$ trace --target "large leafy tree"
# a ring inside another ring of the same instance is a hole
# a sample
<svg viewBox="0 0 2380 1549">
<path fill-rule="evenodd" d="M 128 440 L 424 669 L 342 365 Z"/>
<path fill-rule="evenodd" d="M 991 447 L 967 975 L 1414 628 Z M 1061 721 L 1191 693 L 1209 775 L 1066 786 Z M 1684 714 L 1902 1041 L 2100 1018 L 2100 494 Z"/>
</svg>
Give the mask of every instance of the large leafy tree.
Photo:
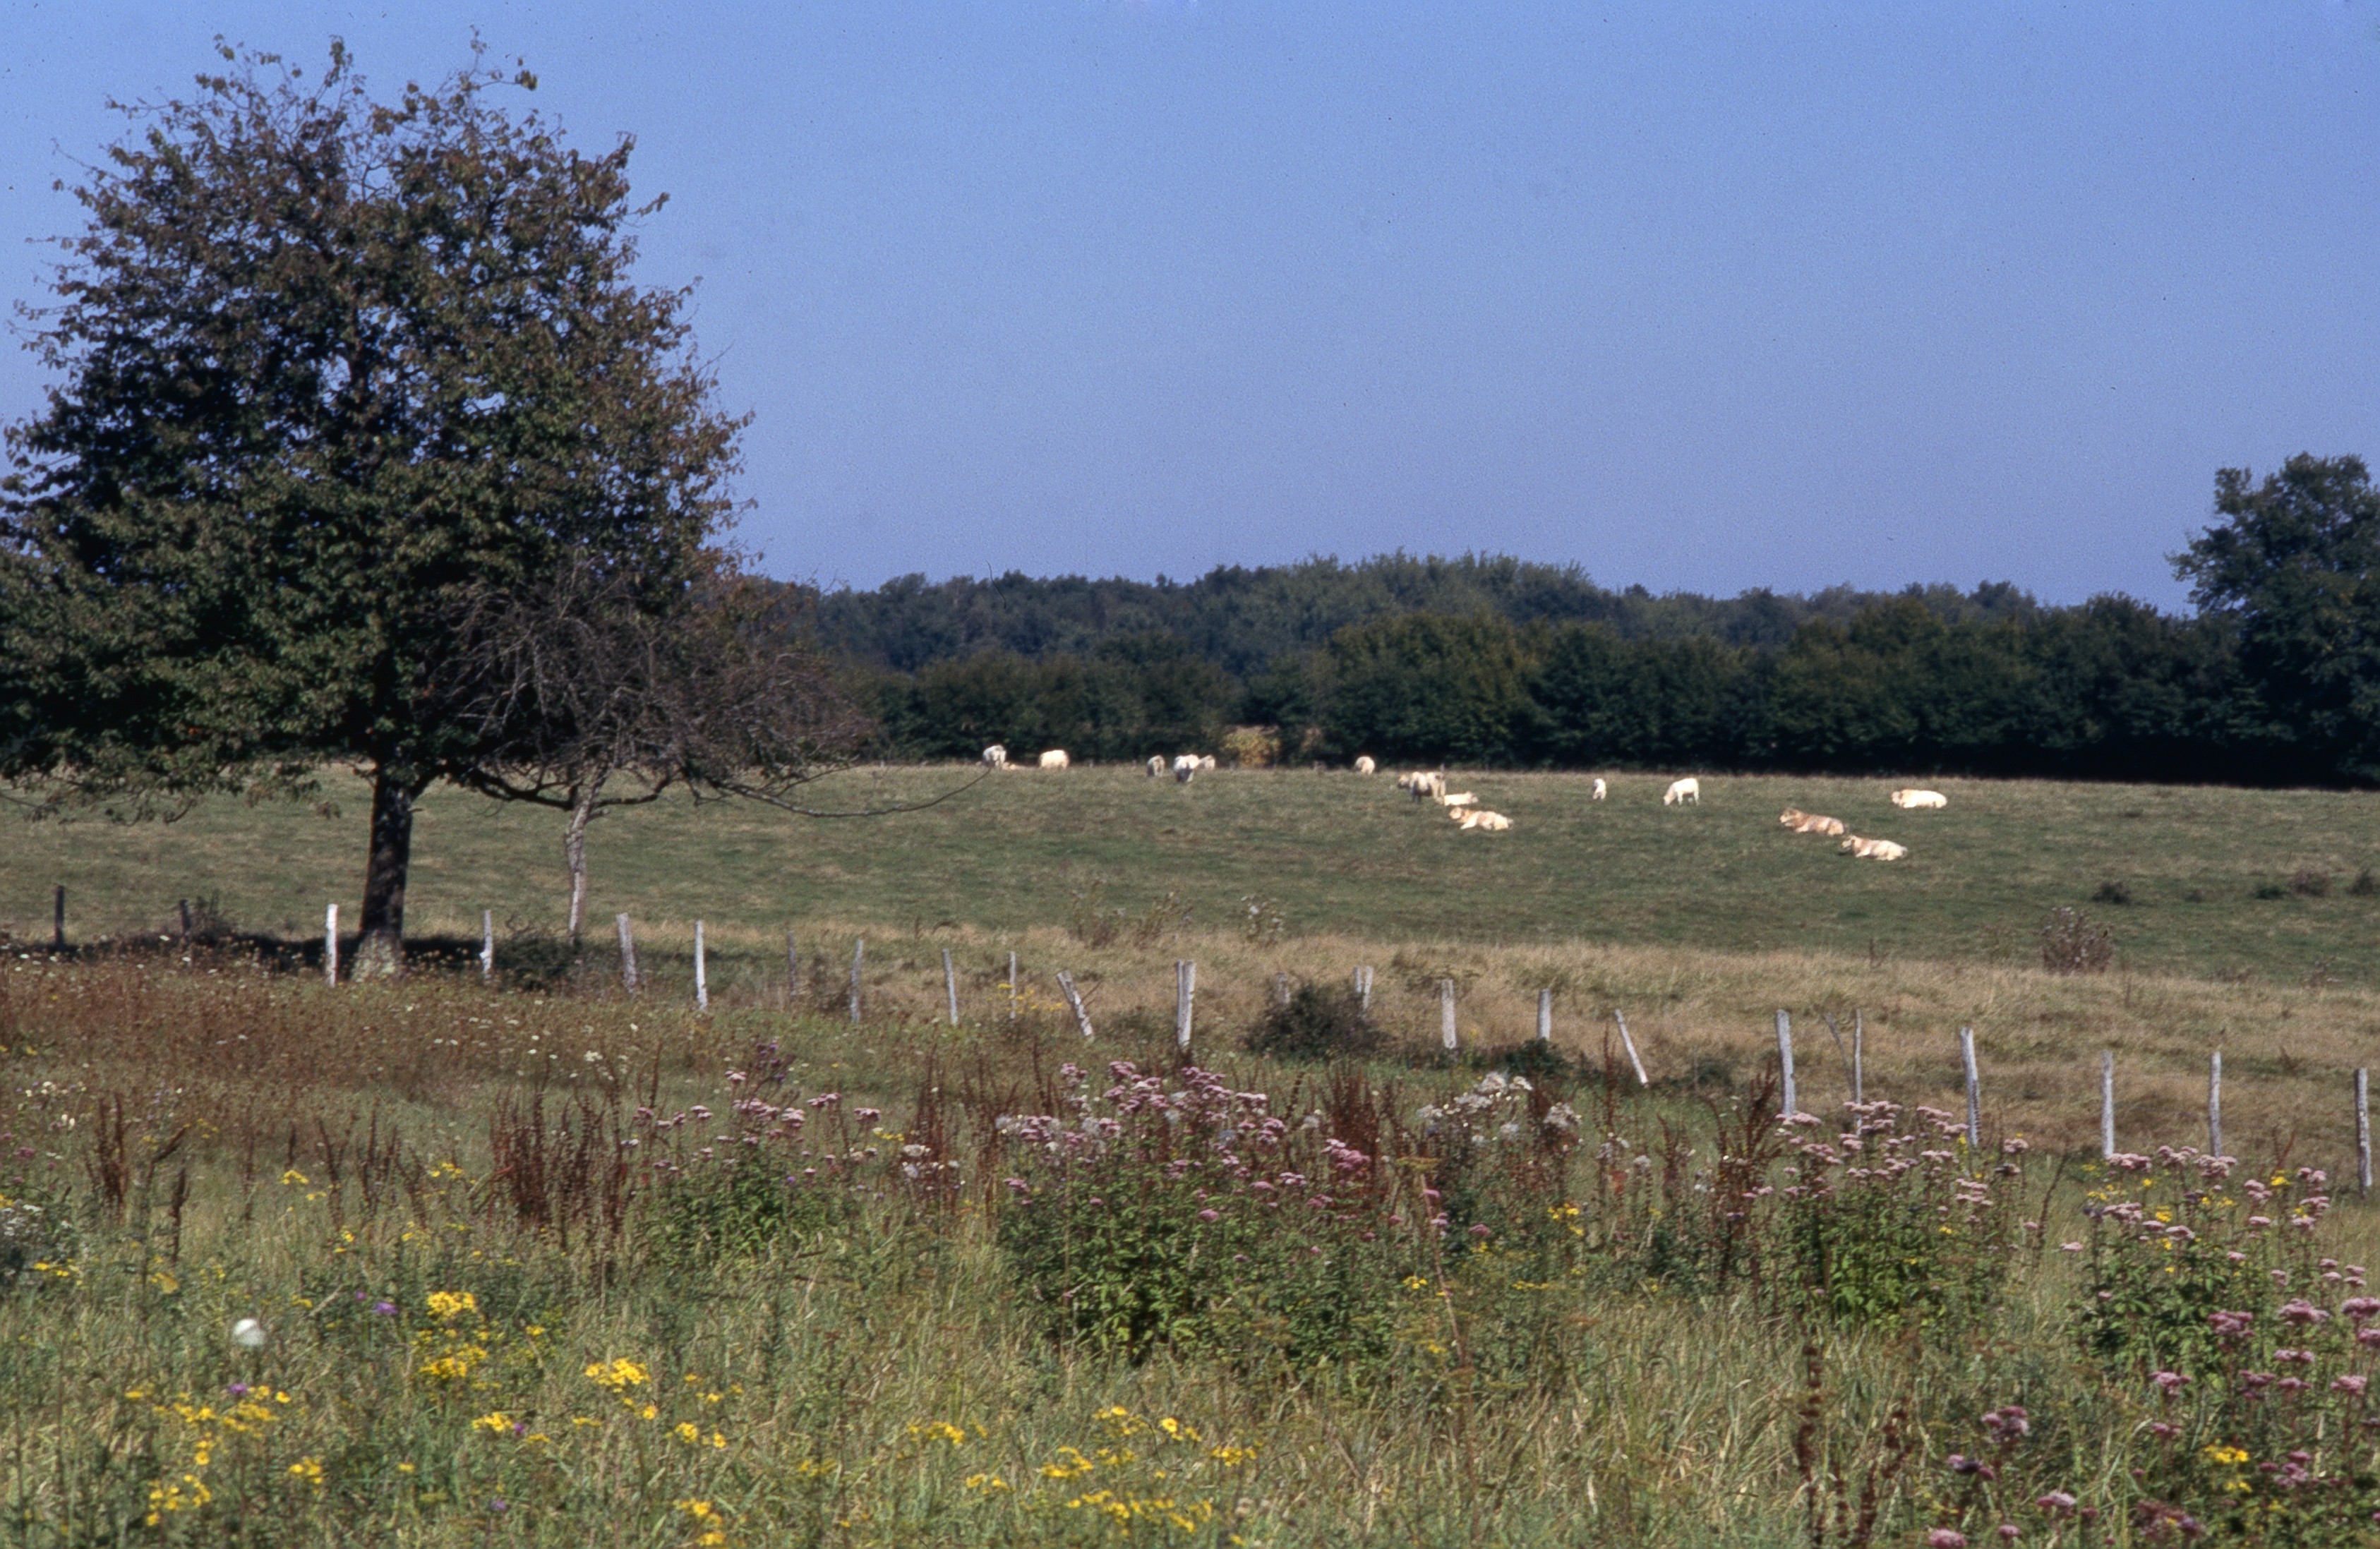
<svg viewBox="0 0 2380 1549">
<path fill-rule="evenodd" d="M 526 733 L 486 708 L 468 621 L 565 573 L 594 575 L 607 606 L 651 621 L 694 607 L 729 500 L 740 422 L 714 410 L 712 377 L 691 355 L 683 292 L 637 284 L 629 176 L 630 140 L 595 156 L 570 150 L 540 117 L 499 101 L 535 79 L 475 62 L 447 81 L 377 102 L 337 44 L 319 78 L 272 56 L 230 51 L 188 99 L 126 106 L 133 129 L 76 190 L 88 224 L 63 241 L 52 307 L 32 311 L 33 346 L 55 378 L 42 413 L 9 430 L 0 546 L 0 643 L 15 681 L 6 749 L 17 768 L 80 793 L 154 802 L 212 790 L 305 793 L 326 760 L 351 762 L 373 782 L 359 967 L 398 967 L 415 801 L 433 780 L 501 791 L 500 767 Z"/>
<path fill-rule="evenodd" d="M 2228 521 L 2204 530 L 2174 562 L 2200 607 L 2237 626 L 2242 668 L 2262 696 L 2273 740 L 2297 748 L 2306 776 L 2380 779 L 2380 495 L 2360 456 L 2321 458 L 2301 453 L 2258 484 L 2246 468 L 2222 469 L 2216 475 L 2216 511 Z"/>
</svg>

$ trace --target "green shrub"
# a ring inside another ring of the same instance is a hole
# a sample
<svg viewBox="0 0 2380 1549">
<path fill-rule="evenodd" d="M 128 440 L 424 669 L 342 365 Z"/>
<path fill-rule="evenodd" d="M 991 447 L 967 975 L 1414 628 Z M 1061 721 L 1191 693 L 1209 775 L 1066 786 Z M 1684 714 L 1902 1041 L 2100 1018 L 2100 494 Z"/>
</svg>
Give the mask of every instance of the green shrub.
<svg viewBox="0 0 2380 1549">
<path fill-rule="evenodd" d="M 1313 1060 L 1360 1057 L 1378 1052 L 1386 1039 L 1353 990 L 1305 983 L 1296 986 L 1285 1002 L 1270 1005 L 1245 1041 L 1250 1052 L 1287 1060 Z"/>
</svg>

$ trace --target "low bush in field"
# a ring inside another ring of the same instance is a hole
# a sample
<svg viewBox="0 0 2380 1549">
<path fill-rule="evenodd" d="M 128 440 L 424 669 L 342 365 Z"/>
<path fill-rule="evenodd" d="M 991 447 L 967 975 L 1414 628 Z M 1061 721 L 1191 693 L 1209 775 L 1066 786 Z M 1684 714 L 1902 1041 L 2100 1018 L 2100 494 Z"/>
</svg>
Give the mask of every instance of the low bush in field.
<svg viewBox="0 0 2380 1549">
<path fill-rule="evenodd" d="M 1072 1064 L 1062 1070 L 1054 1112 L 1002 1117 L 1013 1202 L 1002 1219 L 999 1240 L 1018 1281 L 1058 1337 L 1138 1360 L 1160 1345 L 1246 1357 L 1277 1356 L 1297 1366 L 1384 1356 L 1415 1285 L 1439 1285 L 1468 1253 L 1527 1239 L 1561 1202 L 1560 1171 L 1542 1163 L 1568 1144 L 1568 1110 L 1533 1112 L 1529 1084 L 1493 1075 L 1443 1107 L 1424 1105 L 1409 1127 L 1354 1074 L 1333 1083 L 1325 1105 L 1295 1118 L 1272 1112 L 1274 1099 L 1192 1067 L 1172 1082 L 1117 1061 L 1104 1089 Z"/>
<path fill-rule="evenodd" d="M 1250 1052 L 1283 1060 L 1321 1060 L 1366 1057 L 1378 1052 L 1387 1041 L 1381 1029 L 1372 1021 L 1356 992 L 1347 989 L 1303 982 L 1285 999 L 1268 1008 L 1246 1040 Z"/>
</svg>

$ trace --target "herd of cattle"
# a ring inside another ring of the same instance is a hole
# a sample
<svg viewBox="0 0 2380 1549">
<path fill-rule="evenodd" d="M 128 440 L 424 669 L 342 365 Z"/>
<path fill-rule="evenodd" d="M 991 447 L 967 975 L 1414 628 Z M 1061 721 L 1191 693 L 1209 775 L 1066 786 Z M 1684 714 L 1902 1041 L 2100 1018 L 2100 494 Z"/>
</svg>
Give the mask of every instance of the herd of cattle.
<svg viewBox="0 0 2380 1549">
<path fill-rule="evenodd" d="M 1506 815 L 1480 808 L 1475 792 L 1448 793 L 1444 772 L 1414 770 L 1398 776 L 1394 784 L 1415 801 L 1434 800 L 1463 831 L 1499 832 L 1512 829 L 1512 822 Z M 1900 842 L 1852 834 L 1840 819 L 1787 807 L 1779 822 L 1790 831 L 1841 839 L 1840 849 L 1856 858 L 1896 860 L 1906 858 L 1909 850 Z M 1184 753 L 1169 761 L 1152 756 L 1144 766 L 1149 778 L 1161 778 L 1170 771 L 1177 782 L 1188 784 L 1197 773 L 1217 768 L 1215 756 Z M 1889 793 L 1892 805 L 1906 810 L 1946 808 L 1947 797 L 1938 792 L 1905 787 Z M 1692 776 L 1670 782 L 1661 798 L 1664 805 L 1701 805 L 1699 781 Z M 1013 768 L 1006 747 L 996 744 L 983 749 L 980 762 L 993 770 Z M 1043 770 L 1069 768 L 1071 761 L 1066 750 L 1053 749 L 1038 754 L 1035 766 Z M 1588 799 L 1598 803 L 1608 798 L 1607 781 L 1598 776 L 1592 781 Z M 1378 772 L 1374 758 L 1360 756 L 1354 763 L 1354 773 L 1368 776 Z"/>
</svg>

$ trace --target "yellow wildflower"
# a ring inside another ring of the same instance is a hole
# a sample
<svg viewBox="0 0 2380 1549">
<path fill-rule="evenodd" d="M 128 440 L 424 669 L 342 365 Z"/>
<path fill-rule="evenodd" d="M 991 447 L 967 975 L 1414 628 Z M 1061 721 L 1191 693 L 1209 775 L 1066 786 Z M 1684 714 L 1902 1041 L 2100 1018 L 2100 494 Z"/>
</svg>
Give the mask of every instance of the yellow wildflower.
<svg viewBox="0 0 2380 1549">
<path fill-rule="evenodd" d="M 624 1357 L 607 1362 L 594 1362 L 585 1369 L 585 1375 L 598 1385 L 616 1393 L 650 1381 L 650 1370 Z"/>
<path fill-rule="evenodd" d="M 287 1474 L 303 1481 L 319 1492 L 323 1486 L 323 1469 L 319 1458 L 306 1457 L 288 1466 Z"/>
<path fill-rule="evenodd" d="M 468 1291 L 459 1292 L 438 1291 L 428 1294 L 427 1303 L 430 1313 L 441 1321 L 451 1321 L 467 1312 L 477 1314 L 478 1309 L 474 1294 Z"/>
</svg>

